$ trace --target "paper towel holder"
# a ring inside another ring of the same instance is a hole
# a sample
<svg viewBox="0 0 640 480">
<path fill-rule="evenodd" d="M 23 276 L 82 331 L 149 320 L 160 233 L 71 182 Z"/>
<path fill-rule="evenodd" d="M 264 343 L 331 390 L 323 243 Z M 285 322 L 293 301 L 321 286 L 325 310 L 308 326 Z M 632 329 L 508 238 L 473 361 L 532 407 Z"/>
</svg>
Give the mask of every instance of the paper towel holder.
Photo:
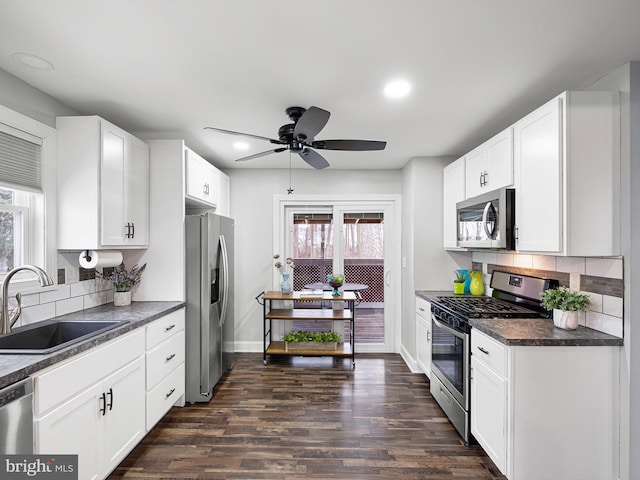
<svg viewBox="0 0 640 480">
<path fill-rule="evenodd" d="M 90 251 L 87 249 L 82 251 L 82 256 L 84 259 L 85 257 L 88 262 L 92 261 L 91 260 Z"/>
</svg>

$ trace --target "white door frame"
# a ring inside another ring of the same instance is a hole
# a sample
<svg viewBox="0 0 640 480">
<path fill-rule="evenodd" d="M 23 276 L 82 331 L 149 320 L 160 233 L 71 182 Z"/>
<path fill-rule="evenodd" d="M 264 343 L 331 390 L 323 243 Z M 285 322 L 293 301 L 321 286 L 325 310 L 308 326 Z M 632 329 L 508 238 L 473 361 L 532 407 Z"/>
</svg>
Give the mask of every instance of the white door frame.
<svg viewBox="0 0 640 480">
<path fill-rule="evenodd" d="M 385 314 L 391 315 L 393 328 L 392 332 L 385 332 L 386 352 L 391 349 L 393 353 L 398 353 L 400 348 L 401 330 L 401 275 L 401 196 L 397 194 L 382 194 L 378 195 L 364 194 L 331 194 L 331 198 L 328 202 L 326 195 L 274 195 L 273 242 L 273 251 L 283 252 L 286 257 L 290 251 L 292 242 L 288 234 L 287 208 L 296 206 L 307 207 L 346 207 L 350 210 L 361 208 L 365 211 L 370 211 L 377 208 L 385 212 L 385 274 L 385 285 L 390 295 L 385 296 Z M 379 347 L 367 348 L 367 344 L 362 344 L 357 346 L 359 352 L 382 352 Z M 274 288 L 278 288 L 280 279 L 274 270 L 273 282 Z M 387 333 L 393 338 L 387 340 Z"/>
</svg>

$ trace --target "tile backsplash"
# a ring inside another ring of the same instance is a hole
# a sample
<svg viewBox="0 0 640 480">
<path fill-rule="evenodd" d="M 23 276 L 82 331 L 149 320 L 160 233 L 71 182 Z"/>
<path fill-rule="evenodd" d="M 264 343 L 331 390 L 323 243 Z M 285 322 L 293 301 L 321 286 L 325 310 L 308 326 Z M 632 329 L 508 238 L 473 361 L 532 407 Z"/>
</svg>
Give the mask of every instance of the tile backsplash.
<svg viewBox="0 0 640 480">
<path fill-rule="evenodd" d="M 489 286 L 492 272 L 496 269 L 521 274 L 557 279 L 561 286 L 569 287 L 571 283 L 578 282 L 580 292 L 590 295 L 591 305 L 587 313 L 580 312 L 579 320 L 581 325 L 619 337 L 623 337 L 624 294 L 623 257 L 592 258 L 586 257 L 561 257 L 507 253 L 497 253 L 473 252 L 472 257 L 473 268 L 486 273 L 485 280 L 488 294 L 490 294 Z"/>
<path fill-rule="evenodd" d="M 113 288 L 110 283 L 95 278 L 95 269 L 82 269 L 78 263 L 78 253 L 67 252 L 58 254 L 57 284 L 56 289 L 22 295 L 22 312 L 20 318 L 15 326 L 25 325 L 39 321 L 109 303 L 113 301 Z"/>
</svg>

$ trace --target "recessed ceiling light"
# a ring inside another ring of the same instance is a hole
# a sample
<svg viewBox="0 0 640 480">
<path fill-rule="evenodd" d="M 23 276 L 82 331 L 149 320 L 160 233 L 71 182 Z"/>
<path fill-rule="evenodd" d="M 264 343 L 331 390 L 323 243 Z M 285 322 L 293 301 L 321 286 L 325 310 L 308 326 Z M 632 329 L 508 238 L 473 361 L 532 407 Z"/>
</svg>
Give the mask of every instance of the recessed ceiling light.
<svg viewBox="0 0 640 480">
<path fill-rule="evenodd" d="M 386 84 L 384 88 L 384 94 L 389 98 L 397 99 L 402 98 L 408 95 L 411 89 L 410 85 L 407 81 L 403 80 L 394 80 Z"/>
<path fill-rule="evenodd" d="M 241 141 L 233 143 L 233 147 L 237 150 L 242 150 L 240 151 L 248 150 L 249 148 L 249 144 L 245 142 L 239 142 Z"/>
<path fill-rule="evenodd" d="M 40 57 L 31 54 L 25 53 L 15 53 L 11 56 L 16 60 L 24 65 L 37 69 L 42 70 L 54 70 L 54 65 L 50 62 Z"/>
</svg>

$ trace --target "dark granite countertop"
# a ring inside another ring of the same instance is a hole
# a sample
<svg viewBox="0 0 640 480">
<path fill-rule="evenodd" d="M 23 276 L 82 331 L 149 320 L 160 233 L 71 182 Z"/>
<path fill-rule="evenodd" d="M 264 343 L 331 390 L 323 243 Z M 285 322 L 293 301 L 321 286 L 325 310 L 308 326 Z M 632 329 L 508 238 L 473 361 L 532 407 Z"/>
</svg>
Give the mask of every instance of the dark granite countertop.
<svg viewBox="0 0 640 480">
<path fill-rule="evenodd" d="M 79 343 L 70 346 L 50 354 L 33 355 L 29 354 L 0 354 L 0 388 L 9 385 L 51 365 L 55 364 L 142 326 L 178 309 L 182 308 L 186 304 L 182 302 L 158 302 L 132 302 L 130 306 L 114 307 L 112 303 L 68 314 L 54 318 L 54 320 L 93 321 L 123 321 L 122 325 Z"/>
<path fill-rule="evenodd" d="M 592 329 L 580 326 L 575 330 L 565 330 L 554 326 L 552 319 L 495 319 L 470 319 L 471 326 L 495 339 L 501 343 L 512 346 L 623 346 L 623 339 Z"/>
<path fill-rule="evenodd" d="M 500 319 L 495 318 L 491 319 L 469 319 L 471 326 L 506 345 L 523 346 L 623 346 L 623 339 L 595 330 L 581 326 L 574 330 L 564 330 L 554 326 L 552 319 Z M 453 291 L 429 291 L 421 290 L 415 292 L 416 296 L 429 301 L 439 296 L 454 296 Z"/>
</svg>

